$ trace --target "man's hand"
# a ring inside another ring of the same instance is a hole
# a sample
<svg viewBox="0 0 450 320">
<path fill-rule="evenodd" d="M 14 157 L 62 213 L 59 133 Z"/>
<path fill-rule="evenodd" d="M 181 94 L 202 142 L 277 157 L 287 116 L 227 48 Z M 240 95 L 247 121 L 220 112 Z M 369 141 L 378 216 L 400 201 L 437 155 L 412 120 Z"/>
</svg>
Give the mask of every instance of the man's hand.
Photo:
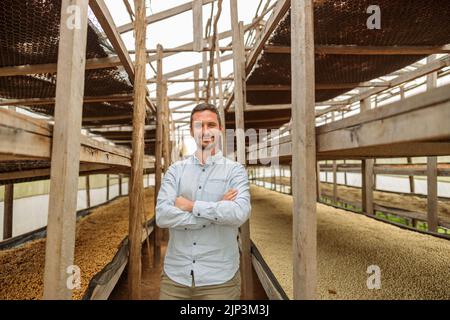
<svg viewBox="0 0 450 320">
<path fill-rule="evenodd" d="M 183 197 L 177 197 L 175 202 L 175 206 L 180 209 L 184 211 L 192 212 L 194 204 L 194 202 Z"/>
<path fill-rule="evenodd" d="M 231 189 L 227 191 L 224 195 L 222 200 L 229 201 L 234 201 L 237 195 L 238 191 L 235 189 Z"/>
</svg>

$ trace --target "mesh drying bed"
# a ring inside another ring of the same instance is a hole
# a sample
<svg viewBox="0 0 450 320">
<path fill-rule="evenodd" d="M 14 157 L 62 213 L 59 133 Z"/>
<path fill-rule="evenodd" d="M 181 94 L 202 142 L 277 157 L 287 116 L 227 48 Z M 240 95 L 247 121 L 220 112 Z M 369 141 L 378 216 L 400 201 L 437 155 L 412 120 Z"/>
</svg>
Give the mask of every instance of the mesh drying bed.
<svg viewBox="0 0 450 320">
<path fill-rule="evenodd" d="M 401 1 L 381 0 L 376 3 L 381 9 L 381 30 L 369 30 L 366 25 L 367 20 L 370 14 L 366 13 L 367 8 L 374 3 L 368 0 L 351 1 L 347 0 L 315 0 L 314 5 L 314 15 L 315 41 L 316 45 L 392 46 L 437 46 L 450 43 L 450 27 L 448 21 L 450 14 L 450 6 L 447 0 L 426 1 L 417 0 Z M 393 72 L 415 62 L 425 56 L 417 55 L 388 56 L 359 55 L 315 55 L 316 83 L 330 83 L 339 84 L 364 82 Z M 283 54 L 263 53 L 247 82 L 248 85 L 274 84 L 289 85 L 291 81 L 291 63 L 289 54 Z M 247 92 L 247 101 L 254 105 L 264 104 L 291 103 L 291 91 L 277 92 Z M 288 14 L 275 31 L 268 44 L 275 46 L 290 46 L 291 33 L 290 26 L 290 14 Z M 336 97 L 350 89 L 339 89 L 335 90 L 316 90 L 316 101 L 323 101 Z"/>
<path fill-rule="evenodd" d="M 2 0 L 0 4 L 0 67 L 57 63 L 61 0 L 26 0 L 22 1 L 10 0 Z M 51 73 L 20 76 L 0 77 L 0 98 L 13 99 L 38 98 L 55 98 L 56 82 L 56 73 Z M 121 68 L 114 67 L 85 71 L 85 96 L 100 96 L 124 93 L 132 94 L 133 89 L 127 75 Z M 113 54 L 113 50 L 110 46 L 102 37 L 94 24 L 96 22 L 95 17 L 90 16 L 88 25 L 86 59 L 99 58 L 105 58 Z M 97 117 L 123 115 L 131 115 L 132 109 L 132 103 L 120 102 L 118 103 L 85 103 L 83 109 L 83 117 Z M 40 105 L 38 106 L 29 106 L 28 109 L 46 115 L 53 115 L 54 105 Z M 115 120 L 114 123 L 128 122 L 132 120 Z"/>
</svg>

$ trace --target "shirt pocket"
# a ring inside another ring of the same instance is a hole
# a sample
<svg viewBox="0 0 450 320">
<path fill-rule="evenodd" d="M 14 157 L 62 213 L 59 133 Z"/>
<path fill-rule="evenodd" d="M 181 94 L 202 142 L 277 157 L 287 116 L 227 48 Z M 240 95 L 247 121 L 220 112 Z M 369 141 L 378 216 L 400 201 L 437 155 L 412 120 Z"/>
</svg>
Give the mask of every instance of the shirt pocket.
<svg viewBox="0 0 450 320">
<path fill-rule="evenodd" d="M 227 181 L 226 179 L 218 178 L 214 178 L 212 179 L 208 179 L 205 186 L 205 190 L 204 191 L 208 198 L 207 200 L 216 202 L 222 200 L 223 197 L 226 191 Z"/>
</svg>

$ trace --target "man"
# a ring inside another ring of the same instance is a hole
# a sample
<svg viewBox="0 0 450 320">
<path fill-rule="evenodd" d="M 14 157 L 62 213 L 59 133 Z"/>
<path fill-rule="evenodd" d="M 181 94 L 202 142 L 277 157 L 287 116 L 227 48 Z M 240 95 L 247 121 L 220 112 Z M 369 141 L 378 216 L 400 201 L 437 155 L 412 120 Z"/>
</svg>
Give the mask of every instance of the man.
<svg viewBox="0 0 450 320">
<path fill-rule="evenodd" d="M 171 165 L 165 174 L 157 199 L 156 214 L 156 224 L 162 228 L 169 228 L 170 237 L 164 263 L 161 279 L 160 299 L 189 299 L 204 300 L 209 299 L 224 300 L 239 300 L 241 294 L 239 269 L 238 228 L 249 218 L 251 209 L 248 178 L 244 166 L 224 157 L 219 147 L 223 130 L 218 111 L 213 104 L 199 104 L 191 111 L 190 131 L 196 142 L 197 149 L 194 155 Z"/>
</svg>

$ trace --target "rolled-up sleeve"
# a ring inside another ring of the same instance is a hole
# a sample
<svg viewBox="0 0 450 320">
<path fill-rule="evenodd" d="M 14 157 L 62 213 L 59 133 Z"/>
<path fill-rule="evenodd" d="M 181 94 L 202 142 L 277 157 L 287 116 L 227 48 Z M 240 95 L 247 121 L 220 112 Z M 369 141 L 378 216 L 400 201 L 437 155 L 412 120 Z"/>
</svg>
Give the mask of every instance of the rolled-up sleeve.
<svg viewBox="0 0 450 320">
<path fill-rule="evenodd" d="M 235 201 L 220 201 L 216 202 L 200 201 L 195 201 L 192 214 L 197 218 L 204 218 L 216 224 L 236 226 L 241 226 L 250 217 L 251 211 L 251 206 L 248 177 L 245 168 L 239 163 L 233 170 L 231 174 L 230 187 L 236 189 L 238 192 Z"/>
<path fill-rule="evenodd" d="M 194 216 L 191 212 L 183 211 L 175 206 L 175 201 L 178 193 L 177 186 L 178 186 L 177 179 L 177 169 L 175 165 L 171 165 L 165 174 L 157 197 L 156 214 L 156 224 L 161 228 L 172 228 L 181 230 L 186 229 L 199 229 L 211 225 L 211 221 L 204 218 Z"/>
</svg>

